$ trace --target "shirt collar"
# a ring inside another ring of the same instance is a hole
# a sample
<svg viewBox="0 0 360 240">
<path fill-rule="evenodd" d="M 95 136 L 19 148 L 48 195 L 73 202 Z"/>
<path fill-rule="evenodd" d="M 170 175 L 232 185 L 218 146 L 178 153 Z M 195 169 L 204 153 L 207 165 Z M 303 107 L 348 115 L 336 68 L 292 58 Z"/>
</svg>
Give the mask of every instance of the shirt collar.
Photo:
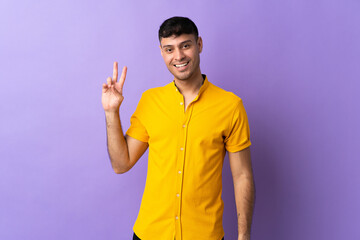
<svg viewBox="0 0 360 240">
<path fill-rule="evenodd" d="M 200 88 L 198 95 L 197 99 L 202 93 L 203 93 L 208 86 L 209 84 L 209 82 L 206 75 L 204 74 L 202 74 L 203 79 L 203 83 L 201 87 Z M 175 83 L 175 80 L 173 80 L 173 85 L 175 90 L 180 93 L 180 92 L 177 87 Z"/>
</svg>

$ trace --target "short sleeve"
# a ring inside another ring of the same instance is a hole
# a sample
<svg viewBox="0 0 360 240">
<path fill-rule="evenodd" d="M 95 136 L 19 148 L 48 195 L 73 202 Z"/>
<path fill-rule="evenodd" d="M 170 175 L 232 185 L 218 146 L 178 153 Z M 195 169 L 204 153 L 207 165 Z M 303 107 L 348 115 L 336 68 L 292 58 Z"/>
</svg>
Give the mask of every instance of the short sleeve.
<svg viewBox="0 0 360 240">
<path fill-rule="evenodd" d="M 144 94 L 143 94 L 134 113 L 130 119 L 130 126 L 126 133 L 129 136 L 143 142 L 148 142 L 149 138 L 149 137 L 148 133 L 144 124 L 145 116 L 145 111 L 146 107 L 145 105 L 146 101 L 144 99 Z"/>
<path fill-rule="evenodd" d="M 235 109 L 232 118 L 229 128 L 228 135 L 225 139 L 225 147 L 227 151 L 231 152 L 235 152 L 240 151 L 250 146 L 251 145 L 250 138 L 250 132 L 247 115 L 241 99 L 240 100 Z"/>
</svg>

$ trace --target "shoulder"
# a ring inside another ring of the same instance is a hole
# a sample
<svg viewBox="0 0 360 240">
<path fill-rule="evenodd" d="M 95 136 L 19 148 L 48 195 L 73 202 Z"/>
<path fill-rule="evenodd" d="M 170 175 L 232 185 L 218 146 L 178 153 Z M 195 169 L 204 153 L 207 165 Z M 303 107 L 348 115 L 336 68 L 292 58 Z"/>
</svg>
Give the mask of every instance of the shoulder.
<svg viewBox="0 0 360 240">
<path fill-rule="evenodd" d="M 170 91 L 171 85 L 174 83 L 170 83 L 164 86 L 156 87 L 148 89 L 142 93 L 142 96 L 146 97 L 150 97 L 159 96 L 166 94 Z"/>
<path fill-rule="evenodd" d="M 169 94 L 169 84 L 164 86 L 158 87 L 156 87 L 148 89 L 142 93 L 141 99 L 152 99 L 161 97 L 166 95 Z"/>
<path fill-rule="evenodd" d="M 146 105 L 146 106 L 150 107 L 150 105 L 156 104 L 156 105 L 160 104 L 160 105 L 172 98 L 174 89 L 174 86 L 170 85 L 174 83 L 170 83 L 164 86 L 156 87 L 148 89 L 142 93 L 140 100 L 141 103 Z"/>
<path fill-rule="evenodd" d="M 235 107 L 242 103 L 242 99 L 231 91 L 227 91 L 209 82 L 208 93 L 208 95 L 212 98 L 217 99 L 222 102 L 222 104 L 229 106 L 230 105 L 233 107 Z"/>
</svg>

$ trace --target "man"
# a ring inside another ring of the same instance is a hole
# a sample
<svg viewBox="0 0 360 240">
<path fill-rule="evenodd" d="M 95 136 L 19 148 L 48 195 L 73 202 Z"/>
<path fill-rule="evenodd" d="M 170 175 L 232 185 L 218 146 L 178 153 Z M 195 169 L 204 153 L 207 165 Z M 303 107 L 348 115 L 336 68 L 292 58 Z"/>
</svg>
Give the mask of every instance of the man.
<svg viewBox="0 0 360 240">
<path fill-rule="evenodd" d="M 238 240 L 249 240 L 254 200 L 254 187 L 250 155 L 249 127 L 245 110 L 241 99 L 232 93 L 221 89 L 210 83 L 200 70 L 200 54 L 204 45 L 196 26 L 189 18 L 174 17 L 167 20 L 160 26 L 159 37 L 161 54 L 168 69 L 174 75 L 174 80 L 165 86 L 151 89 L 144 92 L 135 112 L 131 118 L 131 125 L 124 137 L 119 115 L 119 108 L 124 98 L 122 94 L 127 68 L 123 68 L 121 76 L 118 82 L 117 62 L 114 63 L 113 78 L 107 78 L 107 84 L 103 84 L 102 101 L 106 117 L 108 150 L 112 166 L 116 173 L 124 173 L 131 169 L 138 160 L 149 147 L 147 180 L 138 217 L 134 226 L 134 239 L 151 240 L 195 240 L 217 240 L 224 239 L 224 232 L 222 224 L 223 202 L 221 198 L 222 186 L 222 169 L 224 157 L 227 149 L 233 178 L 238 221 Z"/>
</svg>

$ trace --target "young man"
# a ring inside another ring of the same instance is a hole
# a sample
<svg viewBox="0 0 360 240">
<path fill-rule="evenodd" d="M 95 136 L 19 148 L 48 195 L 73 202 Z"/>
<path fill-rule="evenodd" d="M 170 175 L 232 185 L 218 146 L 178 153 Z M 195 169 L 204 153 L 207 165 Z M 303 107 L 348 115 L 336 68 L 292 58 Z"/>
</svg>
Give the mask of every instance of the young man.
<svg viewBox="0 0 360 240">
<path fill-rule="evenodd" d="M 151 240 L 182 240 L 217 240 L 224 239 L 224 232 L 222 223 L 223 211 L 223 202 L 221 198 L 222 186 L 222 167 L 225 154 L 228 150 L 233 179 L 238 220 L 238 240 L 249 240 L 254 200 L 254 186 L 250 155 L 250 135 L 247 117 L 241 99 L 232 93 L 214 86 L 200 70 L 200 54 L 204 45 L 196 26 L 189 18 L 174 17 L 167 20 L 160 26 L 159 37 L 161 54 L 168 69 L 174 75 L 174 80 L 165 86 L 151 89 L 144 92 L 135 112 L 131 118 L 131 125 L 124 137 L 119 115 L 119 108 L 124 98 L 122 94 L 127 68 L 123 68 L 121 76 L 118 82 L 117 62 L 114 63 L 113 78 L 107 78 L 107 84 L 103 84 L 102 101 L 106 117 L 108 150 L 112 166 L 116 173 L 124 173 L 131 169 L 149 146 L 147 180 L 138 217 L 134 226 L 134 239 Z"/>
</svg>

